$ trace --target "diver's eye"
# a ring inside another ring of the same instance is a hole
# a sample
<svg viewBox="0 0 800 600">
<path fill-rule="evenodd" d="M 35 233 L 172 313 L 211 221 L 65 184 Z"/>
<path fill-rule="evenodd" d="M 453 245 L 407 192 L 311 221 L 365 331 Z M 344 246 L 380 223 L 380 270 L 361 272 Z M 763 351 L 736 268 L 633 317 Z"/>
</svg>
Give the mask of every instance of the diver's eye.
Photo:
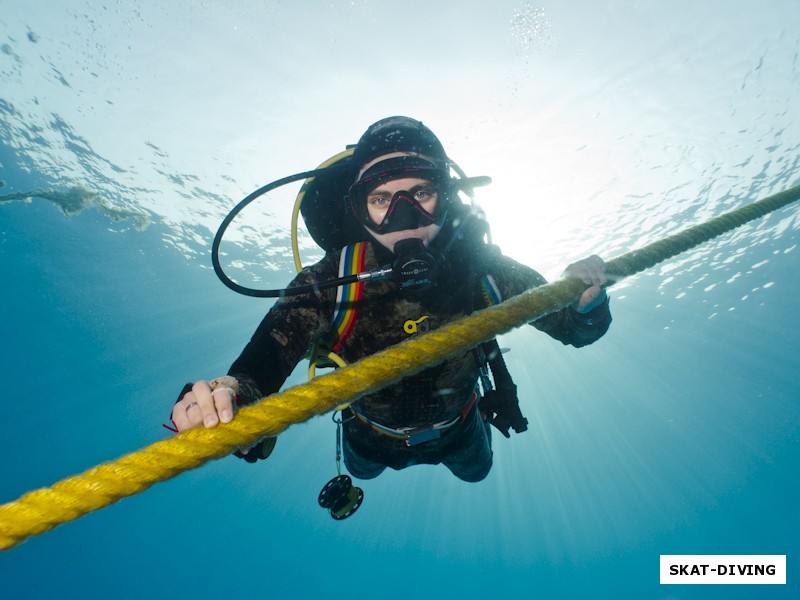
<svg viewBox="0 0 800 600">
<path fill-rule="evenodd" d="M 414 195 L 415 199 L 419 202 L 423 202 L 431 199 L 436 197 L 437 193 L 436 191 L 430 188 L 420 188 L 415 191 Z"/>
<path fill-rule="evenodd" d="M 378 207 L 384 207 L 388 204 L 390 200 L 387 194 L 370 194 L 367 199 L 367 203 L 373 206 Z"/>
</svg>

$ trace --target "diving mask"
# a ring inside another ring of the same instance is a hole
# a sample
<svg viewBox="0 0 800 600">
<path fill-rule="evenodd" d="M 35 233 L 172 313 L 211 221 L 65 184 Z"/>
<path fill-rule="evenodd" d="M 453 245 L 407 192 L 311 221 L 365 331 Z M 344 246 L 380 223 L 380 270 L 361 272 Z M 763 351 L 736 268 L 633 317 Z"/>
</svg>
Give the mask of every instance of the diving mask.
<svg viewBox="0 0 800 600">
<path fill-rule="evenodd" d="M 451 184 L 448 170 L 430 161 L 415 155 L 389 158 L 377 163 L 365 171 L 360 178 L 349 188 L 348 197 L 350 207 L 357 220 L 372 232 L 380 234 L 415 229 L 434 224 L 442 224 L 446 216 Z M 414 178 L 424 180 L 429 183 L 423 186 L 416 186 L 410 190 L 399 190 L 386 200 L 388 204 L 380 223 L 376 223 L 370 215 L 369 210 L 370 195 L 381 185 L 390 181 L 405 178 Z M 428 211 L 419 200 L 432 193 L 436 194 L 436 202 L 432 211 Z"/>
</svg>

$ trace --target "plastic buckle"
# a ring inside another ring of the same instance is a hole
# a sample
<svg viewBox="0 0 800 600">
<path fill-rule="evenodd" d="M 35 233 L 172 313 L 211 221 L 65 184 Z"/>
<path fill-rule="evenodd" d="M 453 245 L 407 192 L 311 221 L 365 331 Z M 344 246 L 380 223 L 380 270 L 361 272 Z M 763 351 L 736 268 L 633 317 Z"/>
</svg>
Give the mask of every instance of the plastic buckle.
<svg viewBox="0 0 800 600">
<path fill-rule="evenodd" d="M 441 435 L 441 430 L 430 428 L 423 428 L 412 430 L 407 433 L 406 445 L 410 447 L 424 443 L 432 440 L 439 439 Z"/>
</svg>

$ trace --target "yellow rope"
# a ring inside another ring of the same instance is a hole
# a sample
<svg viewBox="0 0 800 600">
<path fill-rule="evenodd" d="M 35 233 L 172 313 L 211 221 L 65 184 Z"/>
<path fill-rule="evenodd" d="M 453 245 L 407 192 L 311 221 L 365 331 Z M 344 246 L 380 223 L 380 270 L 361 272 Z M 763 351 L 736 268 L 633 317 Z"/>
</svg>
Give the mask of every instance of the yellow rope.
<svg viewBox="0 0 800 600">
<path fill-rule="evenodd" d="M 10 549 L 31 536 L 43 533 L 61 524 L 145 490 L 154 484 L 231 453 L 239 446 L 252 444 L 266 435 L 277 435 L 288 427 L 332 410 L 337 406 L 378 390 L 450 357 L 466 352 L 478 344 L 575 302 L 587 286 L 576 279 L 562 279 L 517 296 L 423 335 L 416 336 L 358 362 L 263 399 L 257 404 L 241 409 L 231 423 L 209 429 L 201 428 L 187 431 L 59 482 L 51 487 L 30 492 L 0 507 L 0 550 Z M 609 272 L 616 279 L 633 274 L 752 220 L 800 199 L 800 185 L 792 188 L 607 262 Z"/>
</svg>

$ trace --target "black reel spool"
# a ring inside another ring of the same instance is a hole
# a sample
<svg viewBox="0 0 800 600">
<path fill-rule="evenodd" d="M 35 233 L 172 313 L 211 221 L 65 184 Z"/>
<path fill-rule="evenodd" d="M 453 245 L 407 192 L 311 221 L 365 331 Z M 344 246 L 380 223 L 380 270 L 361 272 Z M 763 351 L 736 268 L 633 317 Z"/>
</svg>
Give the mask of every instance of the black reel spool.
<svg viewBox="0 0 800 600">
<path fill-rule="evenodd" d="M 328 509 L 333 519 L 338 520 L 342 520 L 350 516 L 358 509 L 362 502 L 364 495 L 363 490 L 352 485 L 352 481 L 350 477 L 346 475 L 339 475 L 328 482 L 323 488 L 319 496 L 319 503 L 321 507 Z"/>
</svg>

